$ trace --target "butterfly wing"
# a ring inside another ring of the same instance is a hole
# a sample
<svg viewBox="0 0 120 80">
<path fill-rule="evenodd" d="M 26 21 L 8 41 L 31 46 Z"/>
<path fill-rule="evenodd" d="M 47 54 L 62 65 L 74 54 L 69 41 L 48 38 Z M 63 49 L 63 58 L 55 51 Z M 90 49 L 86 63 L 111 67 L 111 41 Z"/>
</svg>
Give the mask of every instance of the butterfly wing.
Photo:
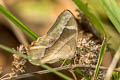
<svg viewBox="0 0 120 80">
<path fill-rule="evenodd" d="M 61 59 L 68 59 L 73 57 L 75 53 L 76 49 L 76 42 L 78 34 L 78 29 L 76 21 L 74 17 L 70 11 L 67 10 L 62 13 L 63 15 L 62 14 L 63 18 L 60 20 L 63 20 L 59 23 L 57 23 L 58 25 L 54 28 L 53 26 L 52 28 L 48 34 L 49 35 L 55 36 L 53 35 L 56 33 L 60 35 L 58 35 L 59 37 L 57 40 L 54 44 L 54 45 L 49 48 L 46 49 L 45 53 L 46 53 L 44 57 L 40 59 L 42 60 L 39 60 L 43 63 L 53 63 L 59 61 Z M 65 24 L 61 26 L 60 24 L 62 23 Z M 55 29 L 56 28 L 58 29 Z"/>
<path fill-rule="evenodd" d="M 50 29 L 47 34 L 43 36 L 40 38 L 37 39 L 39 40 L 34 41 L 29 49 L 27 49 L 27 54 L 33 58 L 34 59 L 40 60 L 41 63 L 52 63 L 58 61 L 58 60 L 64 58 L 62 59 L 66 59 L 72 57 L 73 57 L 73 56 L 75 52 L 76 46 L 77 32 L 78 34 L 77 24 L 75 19 L 73 15 L 69 10 L 65 10 L 65 11 L 61 13 L 59 17 L 57 19 L 55 23 Z"/>
</svg>

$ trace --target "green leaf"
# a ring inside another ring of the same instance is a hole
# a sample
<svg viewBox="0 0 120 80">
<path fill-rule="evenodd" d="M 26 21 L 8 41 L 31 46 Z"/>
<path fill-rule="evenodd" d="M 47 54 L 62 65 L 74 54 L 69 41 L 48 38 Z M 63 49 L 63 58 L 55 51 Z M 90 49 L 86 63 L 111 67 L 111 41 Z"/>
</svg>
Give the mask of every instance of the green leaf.
<svg viewBox="0 0 120 80">
<path fill-rule="evenodd" d="M 74 71 L 80 75 L 84 77 L 85 77 L 86 80 L 91 80 L 90 77 L 89 77 L 82 72 L 79 68 L 75 68 Z"/>
<path fill-rule="evenodd" d="M 112 80 L 120 80 L 120 72 L 113 72 L 111 79 Z"/>
<path fill-rule="evenodd" d="M 115 27 L 120 34 L 120 11 L 119 7 L 116 2 L 116 0 L 99 0 L 99 1 L 101 5 L 101 7 L 105 8 L 104 9 L 111 21 L 115 26 Z"/>
<path fill-rule="evenodd" d="M 44 64 L 41 64 L 39 60 L 34 60 L 29 56 L 27 56 L 21 53 L 7 47 L 2 45 L 0 45 L 0 48 L 5 50 L 11 53 L 16 54 L 24 58 L 29 60 L 34 63 L 39 64 L 39 66 L 40 66 L 53 72 L 57 75 L 67 80 L 73 80 L 73 79 L 63 74 L 52 68 Z"/>
<path fill-rule="evenodd" d="M 39 37 L 27 27 L 22 23 L 14 16 L 7 10 L 1 5 L 0 6 L 0 12 L 10 20 L 15 24 L 26 33 L 33 39 L 35 40 Z"/>
<path fill-rule="evenodd" d="M 93 80 L 96 80 L 97 78 L 97 77 L 101 63 L 102 63 L 103 57 L 106 50 L 107 44 L 106 45 L 107 40 L 106 42 L 106 38 L 105 36 L 101 47 L 101 49 L 99 55 L 98 61 L 96 67 L 95 74 L 94 72 Z"/>
</svg>

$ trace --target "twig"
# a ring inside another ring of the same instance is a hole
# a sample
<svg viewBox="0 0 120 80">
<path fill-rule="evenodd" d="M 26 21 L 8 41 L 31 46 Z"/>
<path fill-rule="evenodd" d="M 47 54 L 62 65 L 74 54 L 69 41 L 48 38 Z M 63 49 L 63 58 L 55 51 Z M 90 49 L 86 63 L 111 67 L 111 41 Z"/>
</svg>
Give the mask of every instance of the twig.
<svg viewBox="0 0 120 80">
<path fill-rule="evenodd" d="M 70 66 L 72 65 L 70 65 L 56 68 L 53 68 L 58 71 L 71 69 L 78 68 L 91 68 L 95 69 L 97 67 L 94 65 L 82 65 L 79 64 L 75 65 Z M 25 74 L 20 75 L 17 77 L 13 79 L 10 80 L 18 80 L 18 79 L 30 77 L 35 76 L 35 74 L 44 74 L 52 72 L 48 70 L 42 70 L 44 71 L 39 71 Z M 107 70 L 108 68 L 109 67 L 105 67 L 101 66 L 100 69 L 103 70 Z M 120 72 L 120 70 L 116 69 L 114 69 L 114 71 L 119 72 Z"/>
</svg>

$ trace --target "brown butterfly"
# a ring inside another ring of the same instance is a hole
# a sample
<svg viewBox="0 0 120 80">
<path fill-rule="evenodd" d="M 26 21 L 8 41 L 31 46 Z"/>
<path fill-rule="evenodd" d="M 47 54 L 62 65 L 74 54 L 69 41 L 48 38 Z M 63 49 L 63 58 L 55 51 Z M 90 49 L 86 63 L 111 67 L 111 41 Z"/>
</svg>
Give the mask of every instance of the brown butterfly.
<svg viewBox="0 0 120 80">
<path fill-rule="evenodd" d="M 66 11 L 63 11 L 57 19 L 55 23 L 50 29 L 47 33 L 47 34 L 43 36 L 38 38 L 36 41 L 32 42 L 31 46 L 30 47 L 26 47 L 28 56 L 31 56 L 32 58 L 33 59 L 38 60 L 42 63 L 53 63 L 59 61 L 61 59 L 69 59 L 73 57 L 74 57 L 74 56 L 76 49 L 76 45 L 78 33 L 78 30 L 77 23 L 74 16 L 73 15 L 69 10 L 64 10 Z"/>
</svg>

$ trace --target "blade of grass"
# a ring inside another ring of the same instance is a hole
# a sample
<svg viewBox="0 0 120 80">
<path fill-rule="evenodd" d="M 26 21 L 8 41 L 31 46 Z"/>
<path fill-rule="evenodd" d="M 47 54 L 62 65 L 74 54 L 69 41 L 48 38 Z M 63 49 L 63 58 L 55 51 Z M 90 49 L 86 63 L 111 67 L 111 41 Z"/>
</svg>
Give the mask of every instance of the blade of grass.
<svg viewBox="0 0 120 80">
<path fill-rule="evenodd" d="M 120 34 L 120 18 L 119 14 L 120 16 L 120 11 L 119 7 L 116 2 L 116 0 L 99 0 L 100 5 L 101 3 L 101 7 L 103 7 L 104 11 L 105 11 L 112 22 L 115 26 L 115 27 Z"/>
<path fill-rule="evenodd" d="M 113 71 L 115 68 L 117 64 L 120 59 L 120 47 L 119 47 L 115 54 L 111 64 L 110 65 L 107 71 L 105 78 L 105 80 L 110 80 L 110 79 L 112 75 Z M 117 79 L 116 78 L 116 80 L 117 80 Z"/>
<path fill-rule="evenodd" d="M 98 62 L 97 63 L 95 72 L 92 80 L 96 80 L 97 78 L 97 77 L 101 63 L 102 63 L 103 57 L 106 50 L 107 45 L 106 41 L 106 37 L 105 36 L 101 47 L 101 49 L 99 55 Z"/>
<path fill-rule="evenodd" d="M 114 26 L 109 20 L 109 18 L 105 12 L 104 10 L 99 3 L 99 0 L 82 0 L 83 3 L 88 5 L 87 6 L 87 7 L 90 12 L 100 21 L 106 33 L 107 37 L 109 40 L 106 42 L 110 45 L 108 45 L 109 49 L 111 49 L 111 50 L 114 54 L 116 50 L 117 51 L 119 47 L 120 43 L 120 39 L 119 41 L 120 37 L 120 36 L 118 32 Z M 99 35 L 98 37 L 100 38 Z"/>
<path fill-rule="evenodd" d="M 44 64 L 41 64 L 39 60 L 34 60 L 30 58 L 32 57 L 28 56 L 27 56 L 21 53 L 7 47 L 2 45 L 0 45 L 0 48 L 5 50 L 11 53 L 16 54 L 24 58 L 29 60 L 34 63 L 39 64 L 39 66 L 40 66 L 53 72 L 57 75 L 67 80 L 73 80 L 73 79 L 63 74 L 52 68 Z"/>
<path fill-rule="evenodd" d="M 10 20 L 15 24 L 26 33 L 33 39 L 35 40 L 39 37 L 27 27 L 22 23 L 14 16 L 6 9 L 1 5 L 0 6 L 0 12 Z"/>
<path fill-rule="evenodd" d="M 104 28 L 103 27 L 97 18 L 91 13 L 89 11 L 86 5 L 80 0 L 73 0 L 75 4 L 79 7 L 79 9 L 83 11 L 84 14 L 88 17 L 91 22 L 92 24 L 93 22 L 93 24 L 97 30 L 98 30 L 103 34 L 105 34 Z"/>
</svg>

